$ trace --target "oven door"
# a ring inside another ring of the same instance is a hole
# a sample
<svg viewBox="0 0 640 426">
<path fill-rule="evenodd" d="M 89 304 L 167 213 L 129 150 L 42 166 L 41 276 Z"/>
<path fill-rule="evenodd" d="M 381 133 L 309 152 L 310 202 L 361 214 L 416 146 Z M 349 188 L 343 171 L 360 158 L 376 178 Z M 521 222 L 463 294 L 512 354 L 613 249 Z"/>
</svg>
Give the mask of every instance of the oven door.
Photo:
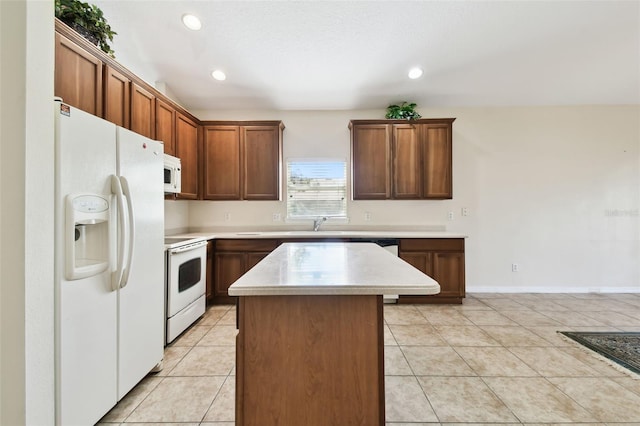
<svg viewBox="0 0 640 426">
<path fill-rule="evenodd" d="M 167 318 L 172 317 L 201 296 L 205 294 L 206 290 L 206 241 L 183 247 L 174 248 L 168 250 L 167 292 Z"/>
</svg>

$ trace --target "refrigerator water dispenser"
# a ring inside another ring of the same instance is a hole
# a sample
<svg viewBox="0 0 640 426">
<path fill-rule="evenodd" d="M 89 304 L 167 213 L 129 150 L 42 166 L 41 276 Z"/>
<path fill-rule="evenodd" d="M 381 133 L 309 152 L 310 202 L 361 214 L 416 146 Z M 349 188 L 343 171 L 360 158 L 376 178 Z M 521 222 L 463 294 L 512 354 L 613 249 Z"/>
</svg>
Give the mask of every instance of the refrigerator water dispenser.
<svg viewBox="0 0 640 426">
<path fill-rule="evenodd" d="M 99 274 L 107 269 L 109 262 L 109 200 L 103 196 L 90 194 L 73 194 L 66 197 L 66 228 L 65 232 L 66 246 L 66 280 L 75 280 Z"/>
</svg>

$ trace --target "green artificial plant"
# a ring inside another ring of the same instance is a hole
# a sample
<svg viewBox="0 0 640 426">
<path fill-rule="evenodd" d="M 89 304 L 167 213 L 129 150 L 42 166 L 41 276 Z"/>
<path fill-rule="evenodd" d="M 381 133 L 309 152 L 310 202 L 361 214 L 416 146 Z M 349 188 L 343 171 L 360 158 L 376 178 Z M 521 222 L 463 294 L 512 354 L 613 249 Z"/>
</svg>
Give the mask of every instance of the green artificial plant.
<svg viewBox="0 0 640 426">
<path fill-rule="evenodd" d="M 421 118 L 421 115 L 415 111 L 416 103 L 411 103 L 403 102 L 399 105 L 391 105 L 387 107 L 386 119 L 400 119 L 413 120 Z"/>
<path fill-rule="evenodd" d="M 114 52 L 111 48 L 109 43 L 117 33 L 112 30 L 105 17 L 101 9 L 94 5 L 77 0 L 55 0 L 55 16 L 112 57 L 114 57 Z"/>
</svg>

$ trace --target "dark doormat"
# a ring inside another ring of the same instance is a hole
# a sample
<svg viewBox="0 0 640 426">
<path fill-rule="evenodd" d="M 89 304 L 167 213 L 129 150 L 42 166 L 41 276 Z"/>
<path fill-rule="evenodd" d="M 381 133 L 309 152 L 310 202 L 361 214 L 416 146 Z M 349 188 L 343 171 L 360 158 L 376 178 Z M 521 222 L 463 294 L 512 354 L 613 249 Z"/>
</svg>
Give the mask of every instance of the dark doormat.
<svg viewBox="0 0 640 426">
<path fill-rule="evenodd" d="M 590 349 L 624 367 L 640 375 L 640 332 L 566 332 L 560 331 L 558 332 L 572 339 Z"/>
</svg>

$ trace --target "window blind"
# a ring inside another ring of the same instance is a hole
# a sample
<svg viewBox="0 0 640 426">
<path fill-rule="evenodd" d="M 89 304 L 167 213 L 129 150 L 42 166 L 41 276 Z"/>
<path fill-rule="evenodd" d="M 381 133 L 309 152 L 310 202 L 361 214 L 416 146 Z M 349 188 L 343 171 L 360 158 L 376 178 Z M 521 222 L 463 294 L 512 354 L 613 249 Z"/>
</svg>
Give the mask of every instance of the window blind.
<svg viewBox="0 0 640 426">
<path fill-rule="evenodd" d="M 346 217 L 346 161 L 340 160 L 287 160 L 287 215 L 291 218 L 301 218 L 325 216 L 330 217 Z"/>
</svg>

